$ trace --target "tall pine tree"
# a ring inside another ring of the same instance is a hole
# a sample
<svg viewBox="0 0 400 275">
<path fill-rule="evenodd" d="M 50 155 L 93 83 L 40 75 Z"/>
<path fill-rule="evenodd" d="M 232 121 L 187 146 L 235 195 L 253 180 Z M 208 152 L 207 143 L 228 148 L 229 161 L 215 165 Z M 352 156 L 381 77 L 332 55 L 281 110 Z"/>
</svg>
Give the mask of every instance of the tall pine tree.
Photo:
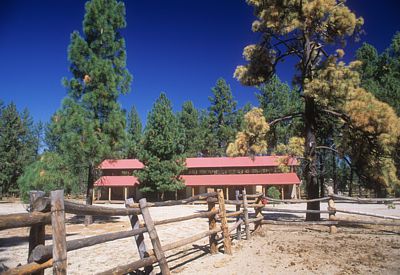
<svg viewBox="0 0 400 275">
<path fill-rule="evenodd" d="M 127 130 L 126 149 L 125 147 L 126 152 L 126 156 L 129 158 L 138 158 L 138 153 L 139 155 L 140 150 L 142 135 L 142 124 L 138 113 L 134 105 L 128 114 L 127 123 Z"/>
<path fill-rule="evenodd" d="M 139 157 L 140 161 L 145 165 L 145 168 L 137 173 L 141 186 L 141 192 L 160 193 L 163 200 L 165 192 L 175 192 L 185 186 L 179 176 L 184 169 L 184 134 L 182 130 L 181 125 L 172 110 L 171 103 L 165 94 L 161 93 L 148 116 L 143 138 L 143 145 Z"/>
<path fill-rule="evenodd" d="M 178 114 L 178 118 L 182 126 L 185 135 L 184 144 L 184 152 L 187 157 L 197 157 L 201 149 L 201 144 L 202 144 L 199 120 L 199 115 L 197 110 L 194 106 L 192 101 L 185 101 L 182 107 L 182 111 Z"/>
<path fill-rule="evenodd" d="M 126 67 L 126 58 L 125 41 L 122 37 L 120 31 L 126 27 L 125 14 L 125 7 L 123 3 L 115 0 L 93 0 L 86 3 L 85 8 L 86 12 L 83 22 L 83 36 L 76 31 L 72 33 L 70 45 L 68 51 L 68 55 L 72 77 L 64 80 L 64 84 L 68 91 L 68 96 L 63 102 L 62 108 L 53 117 L 52 136 L 59 135 L 59 143 L 56 150 L 67 158 L 72 171 L 78 169 L 78 173 L 83 174 L 82 169 L 86 169 L 87 179 L 86 204 L 92 204 L 93 185 L 95 180 L 95 170 L 97 166 L 103 159 L 121 156 L 126 134 L 125 129 L 126 119 L 117 100 L 119 96 L 128 92 L 132 78 Z M 90 223 L 92 218 L 88 217 L 85 223 Z"/>
<path fill-rule="evenodd" d="M 217 79 L 216 85 L 212 89 L 213 96 L 209 96 L 209 100 L 211 104 L 209 108 L 210 121 L 213 133 L 216 140 L 216 148 L 210 151 L 216 151 L 216 156 L 224 156 L 228 144 L 234 140 L 235 134 L 238 129 L 234 126 L 237 126 L 236 119 L 236 110 L 237 102 L 233 98 L 231 90 L 229 86 L 223 78 Z"/>
</svg>

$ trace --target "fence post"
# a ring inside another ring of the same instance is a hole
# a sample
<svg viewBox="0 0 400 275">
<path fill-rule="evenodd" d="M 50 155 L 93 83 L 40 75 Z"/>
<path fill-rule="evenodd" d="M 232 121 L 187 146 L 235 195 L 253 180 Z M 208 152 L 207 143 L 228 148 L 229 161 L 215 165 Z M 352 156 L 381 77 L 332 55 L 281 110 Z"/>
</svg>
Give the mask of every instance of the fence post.
<svg viewBox="0 0 400 275">
<path fill-rule="evenodd" d="M 216 254 L 218 251 L 217 245 L 218 245 L 216 238 L 216 235 L 218 234 L 213 234 L 209 236 L 210 252 L 212 254 Z M 208 217 L 209 226 L 209 230 L 213 230 L 216 229 L 217 226 L 216 215 L 215 215 Z M 215 202 L 211 201 L 215 198 L 210 197 L 207 199 L 208 207 L 208 211 L 213 211 L 216 209 L 215 206 Z"/>
<path fill-rule="evenodd" d="M 135 242 L 137 246 L 140 258 L 143 259 L 147 257 L 148 257 L 146 246 L 144 240 L 144 234 L 134 235 Z M 139 215 L 134 214 L 133 215 L 129 215 L 129 217 L 132 229 L 139 229 L 140 227 L 140 222 L 138 216 Z M 133 198 L 127 198 L 125 202 L 125 207 L 130 209 L 130 205 L 134 203 L 134 202 Z M 153 268 L 152 264 L 151 266 L 147 266 L 143 269 L 145 270 L 145 274 L 152 274 Z"/>
<path fill-rule="evenodd" d="M 156 229 L 148 208 L 146 198 L 142 198 L 144 199 L 139 200 L 139 203 L 143 218 L 154 250 L 155 255 L 159 263 L 162 275 L 168 275 L 170 274 L 170 270 L 163 251 L 162 248 Z"/>
<path fill-rule="evenodd" d="M 237 228 L 237 234 L 236 238 L 239 242 L 241 239 L 241 226 L 240 224 Z M 237 203 L 241 202 L 239 200 L 239 192 L 240 194 L 239 190 L 236 190 L 235 193 Z M 241 206 L 242 205 L 238 204 L 236 206 L 236 211 L 240 211 Z M 237 223 L 240 219 L 240 215 L 238 215 L 236 219 L 236 221 Z"/>
<path fill-rule="evenodd" d="M 67 274 L 67 260 L 66 237 L 65 221 L 64 200 L 64 190 L 57 190 L 51 192 L 51 217 L 52 225 L 53 247 L 53 273 L 58 275 Z"/>
<path fill-rule="evenodd" d="M 262 202 L 261 201 L 261 196 L 260 196 L 256 198 L 255 205 L 256 205 L 254 208 L 255 212 L 255 218 L 260 218 L 262 215 L 262 208 L 264 207 L 256 206 Z M 254 229 L 254 233 L 258 232 L 261 228 L 262 226 L 262 222 L 261 220 L 254 222 L 255 227 Z"/>
<path fill-rule="evenodd" d="M 328 201 L 328 211 L 334 211 L 336 210 L 335 205 L 335 203 L 332 196 L 334 193 L 333 194 L 333 189 L 330 185 L 328 188 L 328 193 L 330 197 Z M 337 227 L 334 225 L 330 225 L 330 234 L 333 234 L 337 233 Z M 331 221 L 336 221 L 335 212 L 333 213 L 329 213 L 329 220 Z"/>
<path fill-rule="evenodd" d="M 43 224 L 35 224 L 37 225 L 34 225 L 30 228 L 29 239 L 28 262 L 32 262 L 29 259 L 33 249 L 38 245 L 44 245 L 45 243 L 45 225 Z M 29 212 L 33 212 L 38 210 L 34 208 L 34 204 L 35 200 L 41 197 L 44 197 L 45 193 L 46 192 L 40 191 L 30 191 L 29 196 L 30 194 L 30 205 Z M 31 274 L 36 275 L 43 275 L 44 273 L 44 269 L 39 271 Z"/>
<path fill-rule="evenodd" d="M 243 199 L 243 210 L 245 226 L 246 239 L 248 240 L 252 237 L 250 235 L 249 220 L 248 209 L 247 198 L 246 189 L 244 188 L 242 193 Z"/>
<path fill-rule="evenodd" d="M 223 237 L 224 253 L 230 255 L 232 255 L 231 241 L 228 227 L 227 222 L 226 212 L 225 205 L 224 194 L 222 189 L 218 189 L 217 193 L 218 193 L 219 213 L 219 214 L 221 221 L 221 228 L 223 233 Z"/>
</svg>

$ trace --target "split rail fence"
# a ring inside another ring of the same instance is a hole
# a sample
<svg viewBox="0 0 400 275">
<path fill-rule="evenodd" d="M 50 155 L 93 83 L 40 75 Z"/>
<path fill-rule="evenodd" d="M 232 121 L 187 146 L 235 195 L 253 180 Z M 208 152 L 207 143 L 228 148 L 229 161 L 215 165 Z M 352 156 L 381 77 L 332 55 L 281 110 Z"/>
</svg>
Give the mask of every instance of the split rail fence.
<svg viewBox="0 0 400 275">
<path fill-rule="evenodd" d="M 259 231 L 263 224 L 282 225 L 329 225 L 331 233 L 336 233 L 338 225 L 368 224 L 390 226 L 400 226 L 400 217 L 345 210 L 336 208 L 335 202 L 362 203 L 398 203 L 400 199 L 364 199 L 339 196 L 332 193 L 327 197 L 311 200 L 280 200 L 266 197 L 261 194 L 246 194 L 246 189 L 240 194 L 236 190 L 236 200 L 225 200 L 222 190 L 198 195 L 183 200 L 148 203 L 145 198 L 136 203 L 131 199 L 126 200 L 126 208 L 114 208 L 98 206 L 85 205 L 64 200 L 64 194 L 63 190 L 52 191 L 48 199 L 42 191 L 32 191 L 30 195 L 30 213 L 0 215 L 0 230 L 24 227 L 30 227 L 28 257 L 28 263 L 8 270 L 1 274 L 43 274 L 46 268 L 53 268 L 53 274 L 67 274 L 67 252 L 107 242 L 130 237 L 134 237 L 139 253 L 140 259 L 127 264 L 118 266 L 97 274 L 124 274 L 144 268 L 145 274 L 153 273 L 153 264 L 158 263 L 162 274 L 170 274 L 170 270 L 165 256 L 165 252 L 193 243 L 203 238 L 209 237 L 210 254 L 218 253 L 218 242 L 222 240 L 224 253 L 232 255 L 231 240 L 231 232 L 236 229 L 236 239 L 241 240 L 244 234 L 248 240 L 251 236 L 250 224 L 254 222 L 253 233 Z M 128 216 L 132 226 L 131 230 L 110 233 L 66 241 L 65 213 L 81 215 L 106 216 Z M 207 217 L 209 230 L 194 235 L 162 246 L 156 230 L 156 226 L 194 219 Z M 205 201 L 208 205 L 207 211 L 186 216 L 155 221 L 151 217 L 149 208 L 154 207 L 180 205 L 196 202 L 200 200 Z M 273 213 L 315 213 L 328 214 L 329 219 L 320 221 L 284 221 L 268 220 L 268 214 Z M 328 210 L 295 210 L 269 206 L 265 200 L 269 203 L 302 203 L 314 201 L 328 202 Z M 338 213 L 375 217 L 383 220 L 374 220 L 344 219 L 335 215 Z M 45 245 L 45 228 L 46 224 L 51 224 L 53 245 Z M 152 249 L 146 249 L 143 233 L 147 233 L 152 245 Z M 236 211 L 230 213 L 226 209 L 226 205 L 236 205 Z M 234 218 L 235 222 L 228 225 L 228 218 Z M 138 218 L 142 214 L 143 224 Z M 244 223 L 244 231 L 241 230 Z"/>
</svg>

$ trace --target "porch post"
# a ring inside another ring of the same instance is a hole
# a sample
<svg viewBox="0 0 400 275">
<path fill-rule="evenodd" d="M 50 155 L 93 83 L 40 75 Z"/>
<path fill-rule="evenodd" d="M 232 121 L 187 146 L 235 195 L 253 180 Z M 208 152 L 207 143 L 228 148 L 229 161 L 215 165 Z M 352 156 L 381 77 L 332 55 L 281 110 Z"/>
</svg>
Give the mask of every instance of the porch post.
<svg viewBox="0 0 400 275">
<path fill-rule="evenodd" d="M 111 201 L 111 187 L 108 187 L 108 199 L 110 203 Z"/>
</svg>

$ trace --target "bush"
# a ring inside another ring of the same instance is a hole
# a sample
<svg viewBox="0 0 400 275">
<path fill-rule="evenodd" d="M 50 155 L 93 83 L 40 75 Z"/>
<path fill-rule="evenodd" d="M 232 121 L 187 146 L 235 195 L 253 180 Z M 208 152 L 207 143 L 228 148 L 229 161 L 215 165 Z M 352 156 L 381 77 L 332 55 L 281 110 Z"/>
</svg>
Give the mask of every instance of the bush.
<svg viewBox="0 0 400 275">
<path fill-rule="evenodd" d="M 269 187 L 267 191 L 267 196 L 274 199 L 280 199 L 280 195 L 281 195 L 279 190 L 276 187 L 272 186 L 273 187 Z"/>
<path fill-rule="evenodd" d="M 61 158 L 58 154 L 46 152 L 39 159 L 25 168 L 24 172 L 18 180 L 19 189 L 21 198 L 23 201 L 27 202 L 29 198 L 29 191 L 34 190 L 40 190 L 48 193 L 53 190 L 60 189 L 65 189 L 66 193 L 78 191 L 77 178 L 70 172 L 66 168 Z"/>
</svg>

